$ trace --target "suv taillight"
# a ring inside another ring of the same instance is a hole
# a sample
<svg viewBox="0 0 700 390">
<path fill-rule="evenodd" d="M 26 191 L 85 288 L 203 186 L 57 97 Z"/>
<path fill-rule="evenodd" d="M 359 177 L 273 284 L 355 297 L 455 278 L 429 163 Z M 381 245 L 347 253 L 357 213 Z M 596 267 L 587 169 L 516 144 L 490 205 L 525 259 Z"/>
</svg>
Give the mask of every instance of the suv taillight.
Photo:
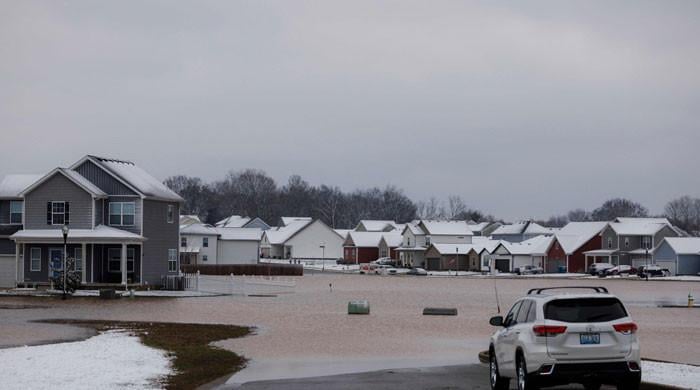
<svg viewBox="0 0 700 390">
<path fill-rule="evenodd" d="M 633 334 L 637 331 L 638 327 L 635 323 L 630 322 L 630 323 L 617 324 L 613 325 L 613 328 L 618 332 L 627 335 Z"/>
<path fill-rule="evenodd" d="M 537 325 L 533 327 L 533 331 L 537 337 L 549 337 L 556 336 L 565 332 L 567 328 L 566 326 L 542 325 Z"/>
</svg>

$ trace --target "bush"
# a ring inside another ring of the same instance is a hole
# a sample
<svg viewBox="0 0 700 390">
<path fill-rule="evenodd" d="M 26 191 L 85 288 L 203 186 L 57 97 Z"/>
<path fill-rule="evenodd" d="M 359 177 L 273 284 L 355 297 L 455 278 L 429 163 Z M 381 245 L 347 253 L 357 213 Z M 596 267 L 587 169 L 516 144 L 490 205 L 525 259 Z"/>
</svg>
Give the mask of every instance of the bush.
<svg viewBox="0 0 700 390">
<path fill-rule="evenodd" d="M 54 285 L 54 288 L 63 291 L 64 273 L 65 273 L 66 288 L 66 292 L 71 294 L 78 289 L 81 283 L 81 273 L 75 270 L 75 259 L 69 256 L 66 260 L 66 265 L 64 270 L 60 271 L 50 278 Z M 67 274 L 65 270 L 68 270 Z"/>
</svg>

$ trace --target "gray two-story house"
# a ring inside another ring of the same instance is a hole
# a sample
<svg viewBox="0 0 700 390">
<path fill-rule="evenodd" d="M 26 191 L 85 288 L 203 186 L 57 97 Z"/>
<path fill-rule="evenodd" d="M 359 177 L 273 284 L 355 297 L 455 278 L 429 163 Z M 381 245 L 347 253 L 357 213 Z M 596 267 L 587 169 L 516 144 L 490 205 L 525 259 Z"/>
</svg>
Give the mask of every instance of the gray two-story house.
<svg viewBox="0 0 700 390">
<path fill-rule="evenodd" d="M 16 259 L 16 282 L 48 283 L 51 273 L 61 269 L 63 256 L 63 241 L 62 226 L 69 227 L 67 239 L 67 255 L 76 259 L 76 269 L 80 271 L 83 284 L 139 284 L 158 285 L 166 274 L 177 274 L 179 266 L 179 210 L 183 199 L 132 162 L 87 155 L 68 168 L 57 168 L 33 182 L 16 195 L 21 203 L 21 228 L 7 237 L 14 245 L 0 244 L 0 250 L 11 251 Z"/>
</svg>

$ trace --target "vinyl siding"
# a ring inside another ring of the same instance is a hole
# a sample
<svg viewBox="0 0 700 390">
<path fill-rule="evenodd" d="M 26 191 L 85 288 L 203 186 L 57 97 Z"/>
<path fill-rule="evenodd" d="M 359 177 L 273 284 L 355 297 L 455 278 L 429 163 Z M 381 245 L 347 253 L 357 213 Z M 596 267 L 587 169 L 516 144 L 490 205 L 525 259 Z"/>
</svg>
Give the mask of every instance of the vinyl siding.
<svg viewBox="0 0 700 390">
<path fill-rule="evenodd" d="M 85 161 L 84 163 L 74 169 L 76 171 L 89 180 L 104 192 L 110 195 L 137 195 L 137 194 L 101 168 L 90 161 Z"/>
<path fill-rule="evenodd" d="M 259 241 L 225 240 L 218 240 L 218 258 L 216 264 L 257 264 L 259 257 Z"/>
<path fill-rule="evenodd" d="M 9 224 L 10 222 L 10 200 L 8 200 L 0 199 L 0 224 Z"/>
<path fill-rule="evenodd" d="M 667 226 L 666 226 L 654 235 L 653 240 L 653 245 L 655 246 L 659 244 L 663 238 L 668 237 L 674 237 L 678 236 L 678 235 L 675 230 Z"/>
<path fill-rule="evenodd" d="M 93 200 L 91 195 L 61 174 L 57 173 L 25 196 L 25 229 L 61 229 L 61 225 L 51 225 L 47 224 L 47 202 L 52 201 L 65 201 L 70 202 L 70 227 L 77 229 L 92 229 L 92 210 Z"/>
<path fill-rule="evenodd" d="M 146 240 L 143 244 L 143 282 L 147 282 L 150 284 L 161 284 L 161 277 L 168 274 L 168 249 L 177 249 L 179 259 L 179 206 L 177 203 L 152 200 L 144 200 L 143 207 L 143 234 Z M 174 205 L 174 210 L 173 223 L 167 223 L 167 213 L 168 205 Z"/>
<path fill-rule="evenodd" d="M 700 255 L 678 255 L 678 264 L 677 275 L 697 275 L 700 271 Z"/>
</svg>

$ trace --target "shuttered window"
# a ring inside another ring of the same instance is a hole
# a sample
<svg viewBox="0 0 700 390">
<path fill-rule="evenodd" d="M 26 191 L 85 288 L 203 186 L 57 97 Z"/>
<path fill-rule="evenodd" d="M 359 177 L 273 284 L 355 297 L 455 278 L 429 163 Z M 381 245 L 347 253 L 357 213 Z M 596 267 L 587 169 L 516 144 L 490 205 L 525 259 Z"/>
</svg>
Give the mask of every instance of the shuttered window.
<svg viewBox="0 0 700 390">
<path fill-rule="evenodd" d="M 69 202 L 61 201 L 53 201 L 47 203 L 47 225 L 66 225 L 70 223 L 70 215 Z"/>
</svg>

